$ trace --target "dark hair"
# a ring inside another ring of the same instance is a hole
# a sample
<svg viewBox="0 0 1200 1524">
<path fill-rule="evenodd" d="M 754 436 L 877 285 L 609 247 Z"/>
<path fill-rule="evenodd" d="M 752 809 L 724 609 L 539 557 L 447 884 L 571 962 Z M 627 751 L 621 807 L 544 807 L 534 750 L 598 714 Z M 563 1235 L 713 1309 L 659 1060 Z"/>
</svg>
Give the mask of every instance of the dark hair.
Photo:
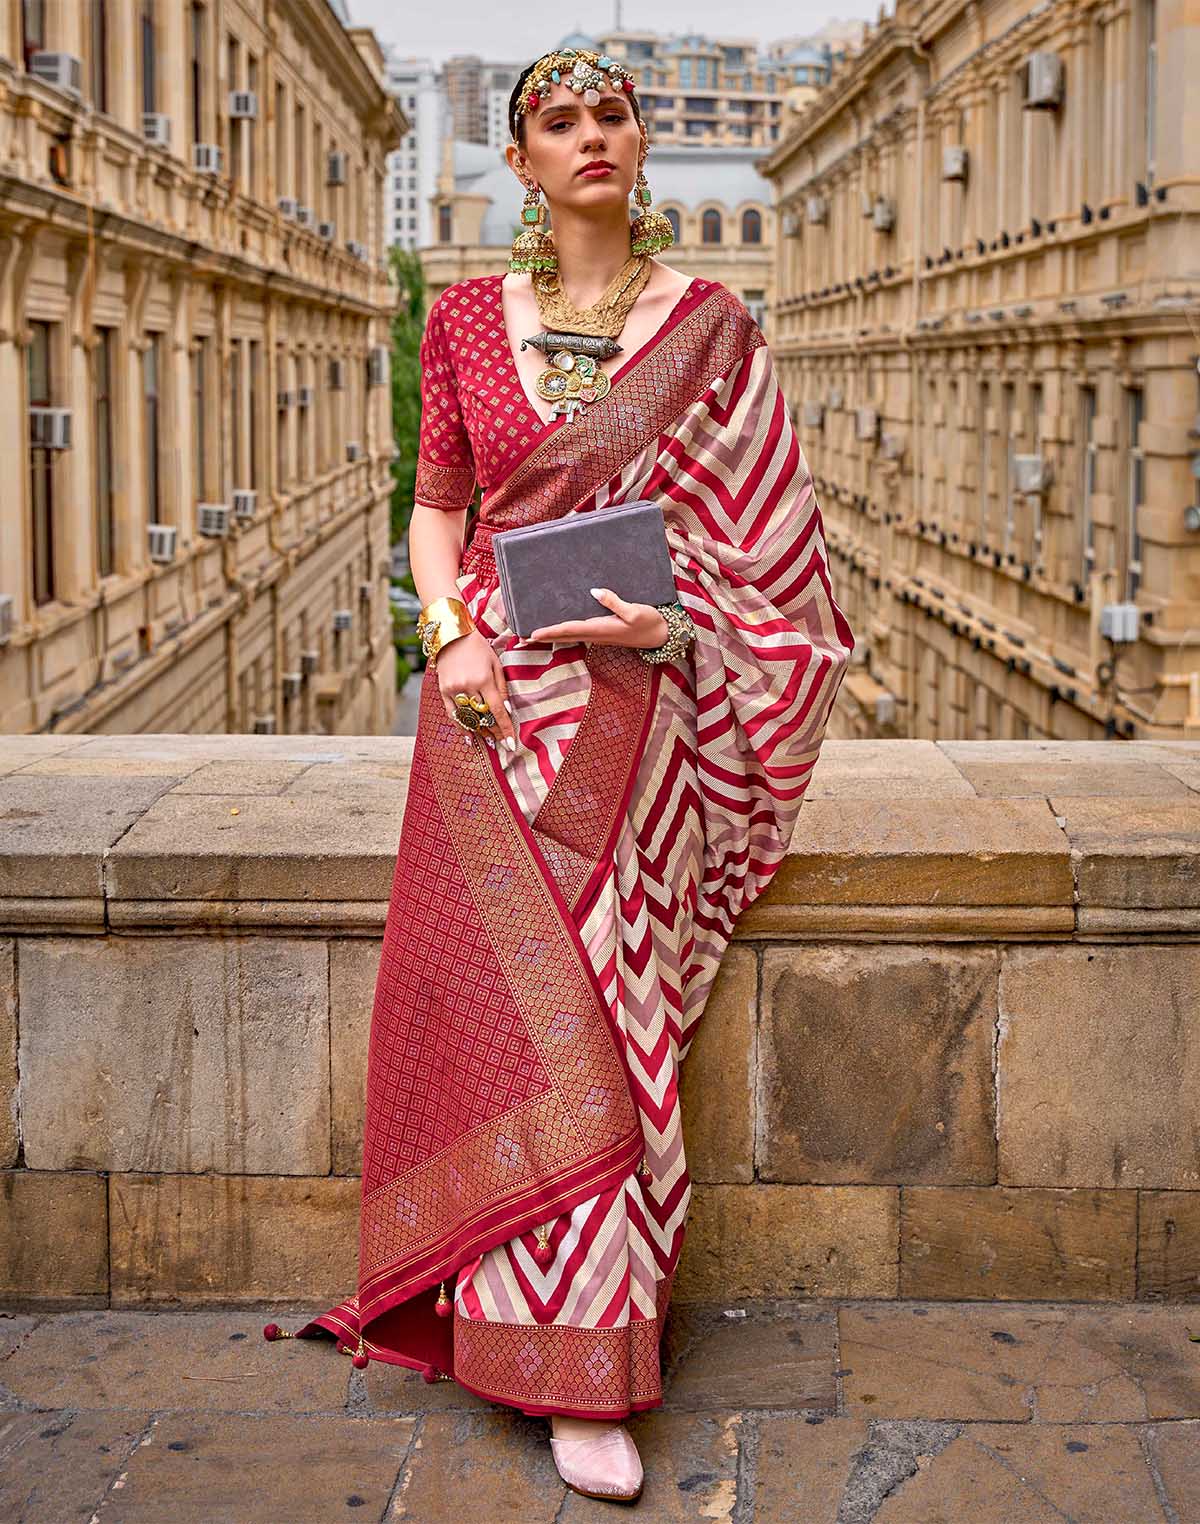
<svg viewBox="0 0 1200 1524">
<path fill-rule="evenodd" d="M 508 125 L 511 139 L 523 147 L 524 115 L 520 116 L 520 126 L 518 127 L 517 105 L 528 92 L 528 83 L 539 60 L 535 59 L 523 69 L 514 88 L 511 92 L 508 107 Z M 627 96 L 635 119 L 640 123 L 642 119 L 636 91 L 620 92 Z"/>
</svg>

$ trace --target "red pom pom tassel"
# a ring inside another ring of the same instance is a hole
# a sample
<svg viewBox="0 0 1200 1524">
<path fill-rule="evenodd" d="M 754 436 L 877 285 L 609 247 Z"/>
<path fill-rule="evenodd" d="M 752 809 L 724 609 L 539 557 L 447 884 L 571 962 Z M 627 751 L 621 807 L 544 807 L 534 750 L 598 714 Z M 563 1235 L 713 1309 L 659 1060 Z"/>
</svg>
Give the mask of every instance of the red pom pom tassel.
<svg viewBox="0 0 1200 1524">
<path fill-rule="evenodd" d="M 356 1352 L 352 1357 L 352 1364 L 356 1369 L 365 1369 L 369 1363 L 369 1356 L 364 1352 L 360 1353 Z"/>
<path fill-rule="evenodd" d="M 439 1295 L 435 1307 L 436 1314 L 443 1317 L 449 1316 L 453 1310 L 453 1303 L 446 1293 L 445 1284 L 443 1281 L 439 1289 Z"/>
<path fill-rule="evenodd" d="M 268 1341 L 274 1341 L 280 1337 L 280 1330 L 277 1324 L 272 1322 L 264 1326 L 263 1333 L 264 1338 Z"/>
<path fill-rule="evenodd" d="M 550 1264 L 555 1256 L 555 1252 L 549 1242 L 538 1242 L 533 1251 L 533 1258 L 539 1266 L 544 1267 Z"/>
<path fill-rule="evenodd" d="M 422 1372 L 423 1379 L 427 1382 L 431 1383 L 436 1382 L 439 1378 L 439 1373 L 437 1367 L 430 1367 Z"/>
</svg>

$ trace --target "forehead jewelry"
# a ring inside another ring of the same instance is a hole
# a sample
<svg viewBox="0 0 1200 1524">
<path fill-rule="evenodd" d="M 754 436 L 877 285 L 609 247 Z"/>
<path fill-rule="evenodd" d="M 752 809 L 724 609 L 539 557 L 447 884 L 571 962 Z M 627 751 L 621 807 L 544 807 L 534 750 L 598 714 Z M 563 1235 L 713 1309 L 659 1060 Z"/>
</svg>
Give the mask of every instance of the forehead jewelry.
<svg viewBox="0 0 1200 1524">
<path fill-rule="evenodd" d="M 588 49 L 568 48 L 548 54 L 538 60 L 531 71 L 525 93 L 518 99 L 514 115 L 519 118 L 546 98 L 555 84 L 564 83 L 590 107 L 599 104 L 602 90 L 607 87 L 618 93 L 631 93 L 635 88 L 635 81 L 626 67 L 616 60 Z"/>
</svg>

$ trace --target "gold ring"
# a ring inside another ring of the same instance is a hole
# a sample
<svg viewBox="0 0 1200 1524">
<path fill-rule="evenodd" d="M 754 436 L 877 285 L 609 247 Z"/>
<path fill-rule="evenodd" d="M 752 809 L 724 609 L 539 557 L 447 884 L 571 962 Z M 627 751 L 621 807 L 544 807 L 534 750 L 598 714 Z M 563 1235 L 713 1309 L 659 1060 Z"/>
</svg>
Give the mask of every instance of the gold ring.
<svg viewBox="0 0 1200 1524">
<path fill-rule="evenodd" d="M 495 718 L 482 695 L 460 692 L 453 695 L 456 721 L 465 729 L 472 731 L 487 728 L 496 724 Z"/>
</svg>

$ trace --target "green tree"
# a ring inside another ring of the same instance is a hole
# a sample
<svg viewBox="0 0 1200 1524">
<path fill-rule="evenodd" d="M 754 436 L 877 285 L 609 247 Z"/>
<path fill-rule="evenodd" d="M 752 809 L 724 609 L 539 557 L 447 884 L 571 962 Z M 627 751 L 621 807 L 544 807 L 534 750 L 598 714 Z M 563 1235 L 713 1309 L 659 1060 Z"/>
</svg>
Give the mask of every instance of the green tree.
<svg viewBox="0 0 1200 1524">
<path fill-rule="evenodd" d="M 391 543 L 395 544 L 406 535 L 413 503 L 420 418 L 420 383 L 419 348 L 426 319 L 426 282 L 419 255 L 394 244 L 389 251 L 390 276 L 399 289 L 400 299 L 392 321 L 391 365 L 393 432 L 399 455 L 392 465 L 394 484 L 391 500 Z"/>
</svg>

